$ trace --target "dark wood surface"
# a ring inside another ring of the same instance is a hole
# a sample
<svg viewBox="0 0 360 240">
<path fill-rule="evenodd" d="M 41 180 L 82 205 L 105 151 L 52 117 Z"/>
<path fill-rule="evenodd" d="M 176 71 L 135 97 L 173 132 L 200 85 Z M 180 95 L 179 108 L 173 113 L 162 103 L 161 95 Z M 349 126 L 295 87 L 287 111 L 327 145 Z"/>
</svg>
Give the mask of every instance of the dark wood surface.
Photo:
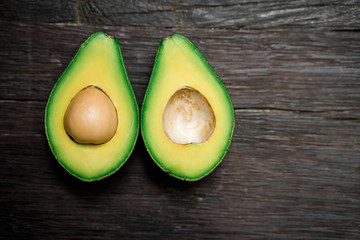
<svg viewBox="0 0 360 240">
<path fill-rule="evenodd" d="M 358 239 L 360 235 L 360 1 L 256 1 L 242 0 L 215 1 L 158 1 L 154 4 L 143 1 L 23 1 L 6 1 L 0 1 L 0 221 L 0 238 L 7 239 Z M 69 175 L 57 162 L 48 147 L 44 131 L 44 109 L 51 89 L 85 39 L 98 30 L 116 36 L 121 45 L 128 74 L 140 106 L 151 74 L 154 59 L 160 39 L 176 32 L 189 37 L 199 48 L 222 79 L 232 99 L 236 116 L 236 124 L 233 140 L 225 159 L 212 174 L 197 182 L 185 182 L 169 177 L 156 166 L 147 153 L 140 135 L 135 149 L 127 163 L 111 177 L 94 183 L 84 183 Z"/>
</svg>

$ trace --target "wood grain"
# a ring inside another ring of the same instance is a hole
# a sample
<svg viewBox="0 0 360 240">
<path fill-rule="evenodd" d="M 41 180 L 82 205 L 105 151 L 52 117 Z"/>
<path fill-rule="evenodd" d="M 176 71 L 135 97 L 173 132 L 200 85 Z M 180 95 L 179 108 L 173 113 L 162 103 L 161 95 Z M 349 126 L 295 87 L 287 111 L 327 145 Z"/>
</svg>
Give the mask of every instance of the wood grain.
<svg viewBox="0 0 360 240">
<path fill-rule="evenodd" d="M 0 16 L 1 20 L 9 21 L 14 22 L 37 23 L 45 23 L 76 22 L 76 0 L 70 0 L 66 1 L 58 0 L 49 1 L 35 0 L 31 1 L 21 0 L 4 0 L 0 2 L 1 11 L 0 9 Z"/>
<path fill-rule="evenodd" d="M 280 0 L 274 1 L 260 0 L 256 1 L 248 0 L 226 0 L 186 1 L 170 0 L 148 1 L 128 0 L 122 1 L 100 0 L 43 1 L 5 0 L 2 4 L 1 18 L 10 21 L 32 23 L 72 23 L 90 25 L 135 26 L 164 27 L 188 27 L 242 29 L 280 29 L 297 30 L 301 29 L 332 30 L 359 30 L 360 22 L 360 1 L 354 0 L 339 1 L 335 0 L 328 1 L 318 0 L 312 1 Z"/>
<path fill-rule="evenodd" d="M 161 38 L 176 32 L 186 35 L 197 45 L 222 79 L 231 95 L 235 108 L 270 109 L 324 112 L 338 118 L 359 118 L 360 106 L 360 81 L 360 34 L 356 32 L 285 32 L 271 31 L 251 32 L 239 32 L 232 30 L 217 31 L 204 29 L 159 29 L 111 27 L 89 27 L 63 26 L 3 24 L 3 33 L 0 37 L 2 54 L 0 60 L 4 63 L 0 67 L 8 73 L 0 75 L 0 95 L 2 100 L 25 100 L 46 101 L 51 89 L 77 51 L 81 43 L 94 32 L 101 30 L 113 35 L 119 40 L 130 80 L 135 90 L 139 105 L 141 104 L 150 77 L 157 48 Z"/>
<path fill-rule="evenodd" d="M 359 160 L 360 153 L 358 146 L 359 133 L 351 130 L 359 127 L 359 123 L 327 120 L 287 113 L 237 112 L 235 137 L 225 160 L 211 175 L 197 183 L 186 183 L 170 178 L 158 169 L 147 154 L 140 138 L 133 154 L 126 165 L 114 175 L 98 183 L 87 184 L 78 181 L 63 170 L 52 157 L 43 135 L 29 136 L 2 136 L 0 146 L 2 150 L 1 177 L 2 201 L 1 207 L 4 237 L 21 236 L 35 228 L 39 229 L 33 233 L 33 238 L 46 238 L 47 236 L 86 238 L 90 235 L 95 239 L 106 239 L 124 236 L 131 238 L 173 238 L 186 239 L 190 236 L 198 238 L 216 239 L 261 238 L 290 238 L 294 237 L 335 239 L 340 238 L 355 238 L 359 233 Z"/>
<path fill-rule="evenodd" d="M 357 239 L 360 235 L 360 64 L 359 1 L 251 1 L 247 0 L 159 1 L 155 4 L 142 1 L 31 1 L 0 1 L 0 239 L 332 239 Z M 127 71 L 140 107 L 149 81 L 159 40 L 176 32 L 189 37 L 200 49 L 223 81 L 233 101 L 236 120 L 234 135 L 229 151 L 221 164 L 208 176 L 197 182 L 190 183 L 171 178 L 159 169 L 149 156 L 140 135 L 133 153 L 128 161 L 117 173 L 99 182 L 85 183 L 74 178 L 59 165 L 49 149 L 44 131 L 44 112 L 47 99 L 53 86 L 71 60 L 81 44 L 91 33 L 103 31 L 116 37 L 121 45 Z"/>
</svg>

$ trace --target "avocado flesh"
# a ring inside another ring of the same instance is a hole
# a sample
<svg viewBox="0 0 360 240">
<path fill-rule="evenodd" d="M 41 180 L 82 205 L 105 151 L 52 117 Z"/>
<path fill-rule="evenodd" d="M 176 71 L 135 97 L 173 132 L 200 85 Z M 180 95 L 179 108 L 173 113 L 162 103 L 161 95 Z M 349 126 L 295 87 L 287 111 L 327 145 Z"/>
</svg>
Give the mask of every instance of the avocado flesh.
<svg viewBox="0 0 360 240">
<path fill-rule="evenodd" d="M 210 173 L 222 160 L 229 148 L 234 128 L 234 112 L 231 100 L 227 91 L 220 79 L 201 53 L 192 42 L 185 37 L 179 34 L 175 34 L 162 40 L 158 48 L 156 59 L 150 81 L 145 96 L 142 107 L 141 122 L 141 130 L 145 145 L 152 158 L 159 167 L 172 176 L 183 180 L 194 181 L 201 179 Z M 172 95 L 180 89 L 190 87 L 201 93 L 210 105 L 215 115 L 216 125 L 214 131 L 211 136 L 206 142 L 198 144 L 178 144 L 173 142 L 169 139 L 164 131 L 162 124 L 162 117 L 164 109 Z"/>
<path fill-rule="evenodd" d="M 49 97 L 45 113 L 45 129 L 49 145 L 54 155 L 61 165 L 70 173 L 76 177 L 84 181 L 90 181 L 99 180 L 113 173 L 121 167 L 126 161 L 130 155 L 135 145 L 137 139 L 139 126 L 139 119 L 138 106 L 131 86 L 127 75 L 119 43 L 116 39 L 101 32 L 98 32 L 89 37 L 81 46 L 77 53 L 71 62 L 55 85 Z M 90 86 L 95 86 L 105 92 L 109 97 L 115 106 L 118 120 L 116 131 L 114 135 L 108 142 L 101 144 L 81 144 L 74 141 L 66 132 L 64 125 L 64 115 L 69 104 L 75 95 L 83 89 Z"/>
</svg>

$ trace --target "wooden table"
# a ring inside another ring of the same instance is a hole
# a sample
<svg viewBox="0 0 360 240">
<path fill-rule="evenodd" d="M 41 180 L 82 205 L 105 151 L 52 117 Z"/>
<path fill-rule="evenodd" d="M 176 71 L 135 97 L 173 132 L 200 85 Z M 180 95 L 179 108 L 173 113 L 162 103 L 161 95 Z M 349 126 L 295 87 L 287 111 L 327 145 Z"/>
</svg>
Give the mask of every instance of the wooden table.
<svg viewBox="0 0 360 240">
<path fill-rule="evenodd" d="M 164 0 L 155 2 L 95 0 L 47 1 L 3 0 L 0 4 L 0 105 L 0 238 L 9 239 L 276 239 L 355 239 L 360 237 L 360 6 L 359 0 L 329 1 L 274 1 L 226 0 L 190 1 Z M 116 37 L 121 45 L 127 70 L 140 107 L 148 84 L 159 40 L 177 32 L 189 37 L 199 48 L 222 79 L 232 99 L 236 116 L 236 126 L 231 146 L 224 160 L 214 172 L 198 182 L 185 182 L 169 177 L 156 166 L 147 153 L 140 135 L 135 149 L 129 160 L 117 173 L 102 181 L 91 183 L 84 183 L 69 175 L 57 162 L 48 147 L 44 131 L 44 110 L 49 93 L 83 41 L 95 31 L 103 31 Z"/>
</svg>

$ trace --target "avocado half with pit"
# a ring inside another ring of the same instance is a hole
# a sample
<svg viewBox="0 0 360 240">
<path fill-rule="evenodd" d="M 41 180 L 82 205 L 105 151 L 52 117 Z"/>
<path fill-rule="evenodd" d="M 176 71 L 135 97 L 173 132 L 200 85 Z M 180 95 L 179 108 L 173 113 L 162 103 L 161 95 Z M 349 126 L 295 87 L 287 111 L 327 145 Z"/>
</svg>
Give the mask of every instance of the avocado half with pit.
<svg viewBox="0 0 360 240">
<path fill-rule="evenodd" d="M 141 119 L 141 130 L 145 145 L 152 158 L 159 167 L 172 176 L 186 181 L 196 181 L 206 176 L 217 167 L 224 157 L 230 145 L 234 128 L 234 111 L 229 94 L 218 76 L 199 50 L 190 40 L 179 34 L 175 34 L 167 38 L 163 39 L 159 45 L 151 77 L 142 106 Z"/>
<path fill-rule="evenodd" d="M 134 148 L 137 139 L 139 128 L 139 112 L 135 96 L 127 75 L 119 43 L 115 38 L 101 32 L 92 35 L 84 42 L 71 62 L 55 85 L 49 97 L 45 113 L 45 131 L 50 148 L 58 162 L 71 174 L 84 181 L 90 181 L 99 180 L 115 172 L 126 162 Z"/>
</svg>

